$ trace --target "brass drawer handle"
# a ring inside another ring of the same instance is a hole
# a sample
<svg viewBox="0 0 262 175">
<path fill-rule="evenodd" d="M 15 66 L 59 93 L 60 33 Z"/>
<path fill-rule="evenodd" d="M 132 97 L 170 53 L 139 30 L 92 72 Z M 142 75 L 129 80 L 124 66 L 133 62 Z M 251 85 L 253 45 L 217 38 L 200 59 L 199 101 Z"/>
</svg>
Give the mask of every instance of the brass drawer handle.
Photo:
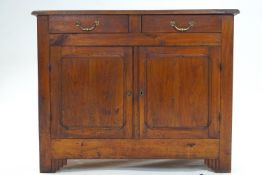
<svg viewBox="0 0 262 175">
<path fill-rule="evenodd" d="M 170 26 L 177 30 L 178 31 L 183 32 L 187 31 L 193 27 L 194 26 L 194 22 L 193 21 L 189 21 L 188 25 L 190 26 L 183 28 L 184 27 L 179 27 L 177 26 L 175 21 L 170 21 Z"/>
<path fill-rule="evenodd" d="M 83 31 L 87 31 L 86 32 L 94 30 L 99 24 L 99 20 L 95 20 L 93 24 L 92 23 L 90 27 L 84 27 L 82 26 L 80 21 L 76 21 L 75 24 L 75 26 L 79 28 Z"/>
</svg>

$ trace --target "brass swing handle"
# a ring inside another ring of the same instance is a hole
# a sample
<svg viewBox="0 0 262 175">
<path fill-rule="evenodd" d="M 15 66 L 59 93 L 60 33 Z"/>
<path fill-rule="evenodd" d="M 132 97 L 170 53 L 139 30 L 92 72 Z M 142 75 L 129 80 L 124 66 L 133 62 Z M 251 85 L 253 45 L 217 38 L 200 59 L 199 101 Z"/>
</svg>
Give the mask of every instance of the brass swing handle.
<svg viewBox="0 0 262 175">
<path fill-rule="evenodd" d="M 75 26 L 79 28 L 83 31 L 87 31 L 86 32 L 94 30 L 99 24 L 99 21 L 97 20 L 95 20 L 93 24 L 92 23 L 90 27 L 83 27 L 80 21 L 76 21 L 75 24 Z"/>
<path fill-rule="evenodd" d="M 194 22 L 193 21 L 189 21 L 188 26 L 189 27 L 182 28 L 184 27 L 179 27 L 177 26 L 175 21 L 170 21 L 170 26 L 177 30 L 178 31 L 183 32 L 187 31 L 193 27 L 194 26 Z"/>
</svg>

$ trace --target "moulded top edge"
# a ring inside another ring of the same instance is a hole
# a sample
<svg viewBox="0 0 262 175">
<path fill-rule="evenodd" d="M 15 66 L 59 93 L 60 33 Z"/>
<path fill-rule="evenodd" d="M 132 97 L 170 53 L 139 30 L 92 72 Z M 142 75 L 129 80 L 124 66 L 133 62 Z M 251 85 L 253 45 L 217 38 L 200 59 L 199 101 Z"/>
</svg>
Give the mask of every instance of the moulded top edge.
<svg viewBox="0 0 262 175">
<path fill-rule="evenodd" d="M 133 14 L 171 14 L 178 15 L 183 14 L 202 15 L 206 15 L 210 14 L 215 15 L 236 15 L 240 13 L 241 12 L 237 9 L 194 9 L 190 10 L 49 10 L 33 11 L 32 14 L 37 16 L 40 15 L 76 15 L 95 14 L 128 14 L 126 15 Z"/>
</svg>

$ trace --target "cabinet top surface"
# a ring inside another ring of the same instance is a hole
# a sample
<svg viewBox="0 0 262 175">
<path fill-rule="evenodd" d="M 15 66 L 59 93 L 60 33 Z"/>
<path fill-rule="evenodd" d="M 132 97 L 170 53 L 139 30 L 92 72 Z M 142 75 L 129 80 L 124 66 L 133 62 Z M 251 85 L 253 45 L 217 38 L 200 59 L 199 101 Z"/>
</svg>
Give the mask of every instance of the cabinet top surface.
<svg viewBox="0 0 262 175">
<path fill-rule="evenodd" d="M 198 14 L 203 15 L 235 15 L 241 12 L 237 9 L 196 9 L 194 10 L 55 10 L 33 11 L 32 14 L 37 16 L 38 15 L 75 15 L 94 14 L 166 14 L 183 15 L 190 14 L 194 15 Z"/>
</svg>

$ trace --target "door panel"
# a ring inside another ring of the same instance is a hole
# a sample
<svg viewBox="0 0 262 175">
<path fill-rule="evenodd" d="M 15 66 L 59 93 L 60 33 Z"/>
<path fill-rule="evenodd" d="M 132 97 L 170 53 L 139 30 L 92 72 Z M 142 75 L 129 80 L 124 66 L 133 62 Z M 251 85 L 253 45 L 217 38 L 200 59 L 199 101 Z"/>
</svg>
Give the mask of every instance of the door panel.
<svg viewBox="0 0 262 175">
<path fill-rule="evenodd" d="M 62 60 L 62 120 L 64 126 L 73 127 L 94 127 L 98 128 L 111 127 L 119 127 L 123 126 L 123 110 L 124 72 L 123 73 L 124 66 L 123 59 L 107 58 L 98 58 L 100 59 L 92 58 L 88 59 L 84 58 L 67 58 Z"/>
<path fill-rule="evenodd" d="M 145 138 L 209 138 L 209 130 L 212 129 L 212 134 L 216 136 L 217 130 L 213 128 L 217 126 L 218 111 L 214 111 L 214 113 L 210 113 L 211 105 L 220 105 L 217 103 L 212 104 L 212 99 L 217 93 L 212 96 L 212 91 L 217 90 L 212 85 L 213 80 L 212 76 L 217 76 L 219 73 L 219 58 L 211 57 L 208 47 L 168 47 L 164 48 L 158 47 L 152 48 L 141 48 L 140 52 L 139 73 L 139 85 L 141 90 L 144 91 L 144 96 L 140 96 L 139 102 L 140 104 L 140 128 L 141 136 Z"/>
<path fill-rule="evenodd" d="M 54 102 L 52 112 L 54 120 L 52 122 L 52 136 L 60 138 L 123 138 L 130 137 L 132 132 L 132 96 L 127 96 L 127 92 L 132 91 L 132 53 L 130 48 L 109 48 L 99 47 L 95 48 L 89 47 L 54 47 L 51 51 L 51 61 L 52 65 L 51 78 L 51 86 L 58 91 L 51 94 Z"/>
<path fill-rule="evenodd" d="M 173 128 L 180 127 L 188 128 L 197 127 L 206 127 L 208 120 L 208 109 L 207 111 L 208 103 L 208 61 L 207 57 L 190 57 L 184 58 L 177 56 L 168 55 L 162 58 L 160 57 L 151 57 L 147 61 L 146 76 L 147 100 L 146 106 L 147 112 L 146 117 L 146 121 L 149 127 L 154 128 L 164 127 L 165 128 L 169 127 Z"/>
</svg>

